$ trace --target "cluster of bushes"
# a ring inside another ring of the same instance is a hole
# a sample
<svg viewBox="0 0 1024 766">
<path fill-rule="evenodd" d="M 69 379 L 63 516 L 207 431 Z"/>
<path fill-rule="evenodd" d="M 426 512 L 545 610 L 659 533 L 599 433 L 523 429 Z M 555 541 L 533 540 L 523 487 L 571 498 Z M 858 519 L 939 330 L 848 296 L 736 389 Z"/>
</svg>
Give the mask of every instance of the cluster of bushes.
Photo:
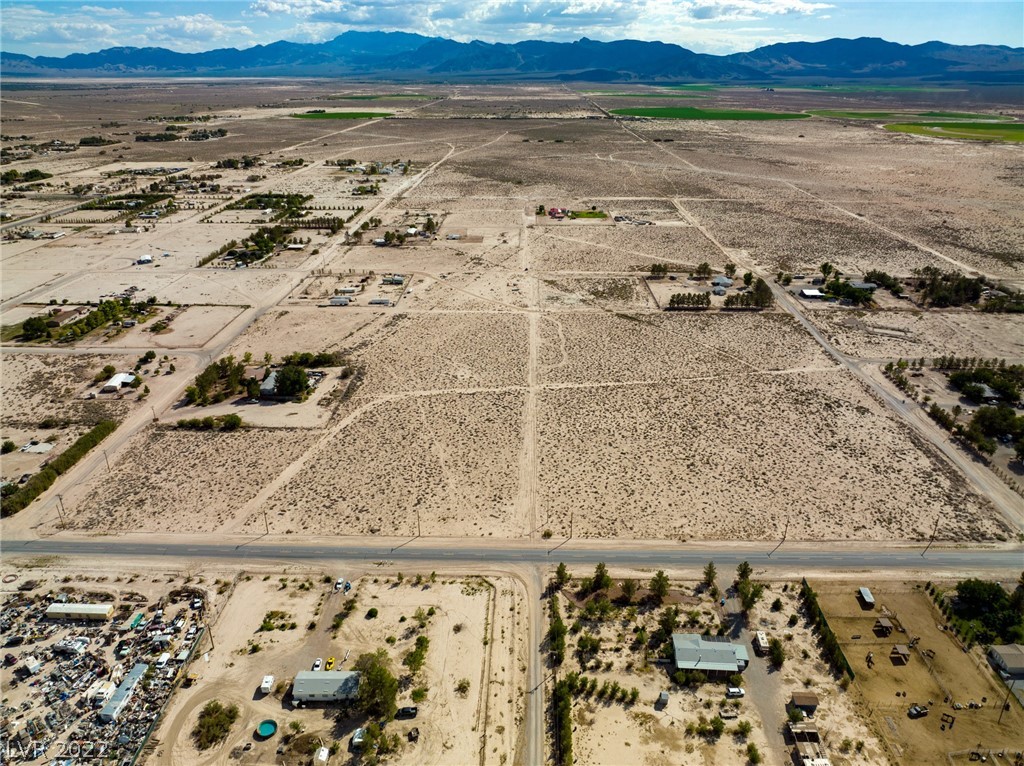
<svg viewBox="0 0 1024 766">
<path fill-rule="evenodd" d="M 556 682 L 552 694 L 552 702 L 553 728 L 555 743 L 555 762 L 561 766 L 572 766 L 573 760 L 572 735 L 573 726 L 572 717 L 572 694 L 577 682 L 574 675 L 570 675 Z"/>
<path fill-rule="evenodd" d="M 210 416 L 199 418 L 182 419 L 177 421 L 176 428 L 184 430 L 207 431 L 221 430 L 219 431 L 228 432 L 237 430 L 243 426 L 243 421 L 241 417 L 235 414 L 229 414 L 221 416 Z"/>
<path fill-rule="evenodd" d="M 403 665 L 409 668 L 410 672 L 417 673 L 423 666 L 429 646 L 429 640 L 426 636 L 422 634 L 416 637 L 415 647 L 403 658 Z"/>
<path fill-rule="evenodd" d="M 282 359 L 283 364 L 307 368 L 332 367 L 343 365 L 345 361 L 344 356 L 339 352 L 334 352 L 321 352 L 317 353 L 307 352 L 296 352 L 287 356 Z"/>
<path fill-rule="evenodd" d="M 770 287 L 762 278 L 757 278 L 754 282 L 752 290 L 748 292 L 734 294 L 727 296 L 724 304 L 726 309 L 761 309 L 770 307 L 774 305 L 775 299 Z"/>
<path fill-rule="evenodd" d="M 982 311 L 990 313 L 1024 313 L 1024 293 L 1018 292 L 1006 295 L 990 297 L 982 306 Z"/>
<path fill-rule="evenodd" d="M 670 268 L 668 264 L 658 263 L 654 263 L 650 265 L 650 270 L 649 272 L 652 279 L 659 279 L 665 277 L 669 272 Z M 539 214 L 543 214 L 543 205 L 539 210 Z"/>
<path fill-rule="evenodd" d="M 108 139 L 102 136 L 89 136 L 79 139 L 79 146 L 104 146 L 118 143 L 117 141 Z"/>
<path fill-rule="evenodd" d="M 187 403 L 203 405 L 222 401 L 245 390 L 252 396 L 259 396 L 259 382 L 253 378 L 243 379 L 246 364 L 241 361 L 236 361 L 234 356 L 229 356 L 211 364 L 196 377 L 193 385 L 186 388 L 185 397 Z"/>
<path fill-rule="evenodd" d="M 562 619 L 557 595 L 552 594 L 549 601 L 550 617 L 550 623 L 547 636 L 549 653 L 553 665 L 558 666 L 564 662 L 566 646 L 566 639 L 567 627 Z"/>
<path fill-rule="evenodd" d="M 826 284 L 826 291 L 832 296 L 841 300 L 846 300 L 855 305 L 866 305 L 871 303 L 873 299 L 873 292 L 870 290 L 853 287 L 849 282 L 836 279 Z"/>
<path fill-rule="evenodd" d="M 972 278 L 955 271 L 944 272 L 933 266 L 927 266 L 920 269 L 915 269 L 914 274 L 918 279 L 918 285 L 925 303 L 937 307 L 961 306 L 978 302 L 984 289 L 984 281 L 980 277 Z"/>
<path fill-rule="evenodd" d="M 565 680 L 571 692 L 576 695 L 587 698 L 593 697 L 600 701 L 617 702 L 626 705 L 632 705 L 636 703 L 639 697 L 639 690 L 635 687 L 627 689 L 615 681 L 605 681 L 598 687 L 598 679 L 593 677 L 589 678 L 572 673 L 567 675 Z"/>
<path fill-rule="evenodd" d="M 271 209 L 283 211 L 293 215 L 309 201 L 313 199 L 313 195 L 279 193 L 259 193 L 248 195 L 229 205 L 226 209 L 239 210 L 245 209 L 254 210 Z"/>
<path fill-rule="evenodd" d="M 137 142 L 160 142 L 175 141 L 179 139 L 179 137 L 174 131 L 168 132 L 166 131 L 161 133 L 143 134 L 136 135 L 135 140 Z"/>
<path fill-rule="evenodd" d="M 838 640 L 828 623 L 819 605 L 816 594 L 804 578 L 801 584 L 800 595 L 807 613 L 815 627 L 821 635 L 823 647 L 826 658 L 830 663 L 837 674 L 846 673 L 852 680 L 855 676 L 854 672 L 843 652 Z"/>
<path fill-rule="evenodd" d="M 889 290 L 894 295 L 900 295 L 903 291 L 903 285 L 898 279 L 880 270 L 871 270 L 866 273 L 864 277 L 865 281 L 874 283 L 881 287 Z"/>
<path fill-rule="evenodd" d="M 897 388 L 905 393 L 912 398 L 916 398 L 917 391 L 916 387 L 912 384 L 905 374 L 905 370 L 909 368 L 910 363 L 900 358 L 896 363 L 888 362 L 883 370 L 884 374 L 892 381 Z"/>
<path fill-rule="evenodd" d="M 162 201 L 173 198 L 171 194 L 155 193 L 130 193 L 102 199 L 89 202 L 82 206 L 80 210 L 128 210 L 139 211 Z"/>
<path fill-rule="evenodd" d="M 32 169 L 23 173 L 15 169 L 11 169 L 4 172 L 0 177 L 0 182 L 3 185 L 22 183 L 28 183 L 48 179 L 53 175 L 37 169 Z"/>
<path fill-rule="evenodd" d="M 1001 367 L 980 367 L 952 372 L 948 376 L 950 385 L 976 404 L 982 402 L 985 398 L 982 386 L 986 385 L 1007 401 L 1013 403 L 1019 400 L 1024 379 L 1024 366 L 1017 364 Z"/>
<path fill-rule="evenodd" d="M 217 161 L 214 167 L 226 169 L 247 169 L 255 167 L 259 164 L 259 157 L 245 155 L 240 159 L 229 158 Z"/>
<path fill-rule="evenodd" d="M 225 706 L 216 699 L 204 705 L 197 722 L 191 733 L 197 749 L 206 750 L 225 740 L 233 724 L 239 718 L 239 709 L 235 704 Z"/>
<path fill-rule="evenodd" d="M 246 241 L 250 243 L 251 247 L 264 254 L 270 254 L 279 245 L 285 244 L 289 236 L 295 232 L 294 228 L 278 225 L 270 227 L 261 227 L 248 237 Z"/>
<path fill-rule="evenodd" d="M 955 597 L 951 598 L 942 594 L 929 582 L 926 587 L 945 617 L 950 620 L 952 627 L 965 643 L 1006 644 L 1024 642 L 1024 584 L 1020 583 L 1011 595 L 999 583 L 971 578 L 957 583 Z"/>
<path fill-rule="evenodd" d="M 668 310 L 704 309 L 709 308 L 711 304 L 711 298 L 709 293 L 676 293 L 671 296 L 668 305 Z"/>
<path fill-rule="evenodd" d="M 46 467 L 34 475 L 14 493 L 0 500 L 0 516 L 5 517 L 15 514 L 27 506 L 54 483 L 59 476 L 71 468 L 95 446 L 115 430 L 118 424 L 114 421 L 105 420 L 100 422 L 77 440 L 66 450 L 48 463 Z"/>
<path fill-rule="evenodd" d="M 718 714 L 709 720 L 702 714 L 700 714 L 696 723 L 690 722 L 685 726 L 685 733 L 689 736 L 699 736 L 713 741 L 718 739 L 727 729 L 724 721 Z"/>
</svg>

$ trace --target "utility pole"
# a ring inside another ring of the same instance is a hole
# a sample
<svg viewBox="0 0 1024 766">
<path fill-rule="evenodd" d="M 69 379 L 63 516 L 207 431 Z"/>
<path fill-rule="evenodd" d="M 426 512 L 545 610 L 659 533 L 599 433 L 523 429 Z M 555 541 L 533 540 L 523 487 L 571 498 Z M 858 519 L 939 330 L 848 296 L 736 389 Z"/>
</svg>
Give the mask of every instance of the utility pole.
<svg viewBox="0 0 1024 766">
<path fill-rule="evenodd" d="M 570 533 L 569 538 L 572 540 L 574 532 L 574 510 L 571 510 L 570 515 Z"/>
<path fill-rule="evenodd" d="M 103 454 L 105 459 L 107 469 L 109 474 L 111 471 L 111 467 L 110 467 L 108 455 L 106 450 L 103 450 Z"/>
<path fill-rule="evenodd" d="M 419 508 L 417 505 L 416 509 L 417 525 L 417 536 L 422 537 L 421 521 Z"/>
<path fill-rule="evenodd" d="M 65 527 L 66 523 L 64 517 L 64 508 L 62 499 L 62 495 L 58 494 L 57 496 L 58 500 L 58 510 L 61 521 L 61 525 Z"/>
<path fill-rule="evenodd" d="M 936 536 L 939 523 L 939 517 L 937 517 L 936 520 L 932 535 L 926 547 L 921 554 L 922 558 L 926 554 L 932 545 L 934 541 Z"/>
<path fill-rule="evenodd" d="M 156 413 L 155 414 L 155 409 L 151 404 L 151 410 L 153 418 L 153 421 L 156 421 L 158 419 Z"/>
<path fill-rule="evenodd" d="M 1000 724 L 1004 713 L 1007 709 L 1009 697 L 1015 683 L 1014 679 L 1008 679 L 1007 688 L 1007 693 L 1003 703 L 1001 707 L 997 725 Z"/>
<path fill-rule="evenodd" d="M 263 512 L 265 524 L 265 531 L 268 536 L 269 534 L 269 524 L 266 511 L 264 508 Z"/>
</svg>

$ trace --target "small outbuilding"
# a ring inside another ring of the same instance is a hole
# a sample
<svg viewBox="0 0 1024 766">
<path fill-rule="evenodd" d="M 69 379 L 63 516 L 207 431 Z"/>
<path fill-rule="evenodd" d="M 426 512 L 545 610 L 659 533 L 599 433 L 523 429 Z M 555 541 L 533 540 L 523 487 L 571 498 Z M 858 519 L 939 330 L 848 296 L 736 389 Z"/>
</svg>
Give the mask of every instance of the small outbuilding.
<svg viewBox="0 0 1024 766">
<path fill-rule="evenodd" d="M 879 617 L 876 621 L 873 628 L 875 634 L 881 637 L 887 637 L 893 632 L 894 626 L 890 619 L 885 617 Z"/>
<path fill-rule="evenodd" d="M 863 608 L 868 609 L 873 609 L 875 605 L 875 600 L 870 590 L 865 587 L 860 587 L 858 590 L 858 598 Z"/>
<path fill-rule="evenodd" d="M 101 393 L 114 393 L 125 387 L 129 387 L 136 380 L 136 376 L 132 373 L 117 373 L 102 386 Z"/>
<path fill-rule="evenodd" d="M 792 693 L 790 707 L 801 710 L 806 716 L 813 716 L 820 703 L 818 696 L 814 693 L 809 691 L 797 691 Z"/>
<path fill-rule="evenodd" d="M 898 644 L 894 645 L 890 653 L 890 660 L 895 664 L 905 665 L 909 663 L 911 656 L 910 648 L 906 645 Z"/>
<path fill-rule="evenodd" d="M 804 288 L 800 290 L 800 297 L 807 299 L 822 299 L 825 297 L 825 293 L 815 288 Z"/>
</svg>

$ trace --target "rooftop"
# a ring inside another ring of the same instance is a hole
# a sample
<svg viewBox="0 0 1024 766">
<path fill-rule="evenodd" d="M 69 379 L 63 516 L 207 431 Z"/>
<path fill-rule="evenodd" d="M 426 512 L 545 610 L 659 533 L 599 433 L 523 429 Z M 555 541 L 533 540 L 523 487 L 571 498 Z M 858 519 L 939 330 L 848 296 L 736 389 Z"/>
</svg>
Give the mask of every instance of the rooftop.
<svg viewBox="0 0 1024 766">
<path fill-rule="evenodd" d="M 310 697 L 322 698 L 326 697 L 343 698 L 351 698 L 356 695 L 359 685 L 360 673 L 352 671 L 300 671 L 295 675 L 293 689 L 293 697 L 301 698 Z"/>
<path fill-rule="evenodd" d="M 728 672 L 733 673 L 743 670 L 749 662 L 749 655 L 745 646 L 731 643 L 726 639 L 695 634 L 673 634 L 672 638 L 676 668 L 709 672 Z"/>
</svg>

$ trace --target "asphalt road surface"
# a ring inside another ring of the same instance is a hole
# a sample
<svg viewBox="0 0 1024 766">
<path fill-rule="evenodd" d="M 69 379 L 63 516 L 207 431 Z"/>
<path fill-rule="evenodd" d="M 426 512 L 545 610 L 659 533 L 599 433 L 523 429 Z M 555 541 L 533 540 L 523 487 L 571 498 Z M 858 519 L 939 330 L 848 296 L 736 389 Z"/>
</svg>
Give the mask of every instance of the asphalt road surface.
<svg viewBox="0 0 1024 766">
<path fill-rule="evenodd" d="M 924 547 L 886 550 L 858 549 L 827 550 L 827 544 L 815 549 L 778 550 L 769 556 L 770 547 L 761 552 L 745 547 L 672 548 L 664 547 L 619 549 L 578 547 L 518 546 L 494 547 L 448 544 L 427 539 L 414 540 L 395 548 L 380 544 L 359 545 L 328 543 L 303 545 L 257 541 L 239 544 L 153 543 L 97 539 L 75 540 L 42 538 L 33 540 L 3 540 L 3 556 L 30 555 L 202 558 L 219 560 L 312 561 L 335 559 L 354 561 L 476 563 L 492 565 L 511 564 L 543 564 L 563 561 L 569 564 L 595 564 L 600 560 L 611 566 L 672 567 L 697 567 L 713 559 L 719 567 L 734 567 L 744 560 L 760 568 L 799 569 L 927 569 L 938 570 L 1003 569 L 1020 571 L 1024 566 L 1024 551 L 931 548 L 923 557 Z"/>
</svg>

